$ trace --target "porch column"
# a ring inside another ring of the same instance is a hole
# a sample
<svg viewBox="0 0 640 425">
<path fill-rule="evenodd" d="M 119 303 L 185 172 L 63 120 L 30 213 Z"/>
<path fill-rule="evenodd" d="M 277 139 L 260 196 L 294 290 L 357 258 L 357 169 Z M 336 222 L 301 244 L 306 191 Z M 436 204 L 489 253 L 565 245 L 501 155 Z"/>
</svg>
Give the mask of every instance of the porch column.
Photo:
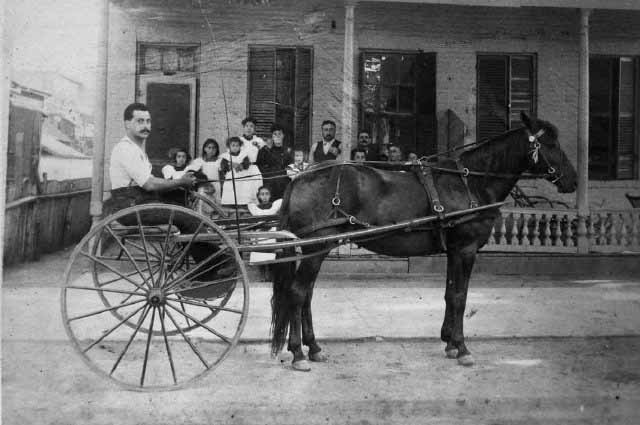
<svg viewBox="0 0 640 425">
<path fill-rule="evenodd" d="M 6 181 L 7 159 L 8 137 L 9 127 L 8 123 L 9 119 L 10 72 L 10 54 L 11 56 L 10 44 L 8 40 L 9 32 L 5 23 L 6 19 L 6 15 L 5 11 L 8 6 L 3 2 L 0 6 L 0 271 L 3 266 L 5 214 L 4 214 L 6 202 Z"/>
<path fill-rule="evenodd" d="M 589 242 L 587 236 L 586 219 L 589 213 L 588 190 L 588 184 L 589 180 L 588 171 L 589 141 L 589 16 L 591 11 L 588 9 L 580 9 L 580 42 L 579 73 L 580 77 L 579 86 L 578 127 L 577 162 L 578 185 L 577 192 L 578 225 L 577 230 L 578 253 L 589 253 Z"/>
<path fill-rule="evenodd" d="M 101 0 L 99 4 L 99 24 L 98 43 L 97 47 L 98 53 L 98 60 L 96 70 L 96 93 L 94 113 L 95 119 L 95 130 L 93 144 L 92 195 L 91 193 L 90 213 L 94 224 L 99 220 L 102 214 L 102 207 L 104 187 L 106 132 L 107 85 L 109 14 L 109 4 L 110 0 Z"/>
<path fill-rule="evenodd" d="M 342 159 L 349 160 L 354 138 L 352 125 L 355 112 L 354 91 L 354 64 L 355 60 L 354 55 L 355 48 L 354 29 L 354 11 L 357 1 L 351 0 L 346 0 L 345 5 L 344 53 L 343 68 L 343 85 L 342 116 Z"/>
</svg>

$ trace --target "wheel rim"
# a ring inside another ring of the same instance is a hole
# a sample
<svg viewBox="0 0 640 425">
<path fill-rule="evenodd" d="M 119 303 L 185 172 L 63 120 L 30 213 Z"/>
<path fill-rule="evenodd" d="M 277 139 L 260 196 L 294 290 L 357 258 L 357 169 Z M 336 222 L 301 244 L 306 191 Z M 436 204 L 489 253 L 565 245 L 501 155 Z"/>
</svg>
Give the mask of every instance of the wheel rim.
<svg viewBox="0 0 640 425">
<path fill-rule="evenodd" d="M 61 307 L 64 326 L 76 350 L 91 369 L 124 387 L 136 390 L 158 390 L 181 388 L 201 378 L 222 362 L 237 343 L 246 322 L 249 304 L 248 281 L 245 266 L 232 240 L 209 219 L 185 208 L 163 204 L 150 204 L 125 209 L 102 221 L 81 241 L 73 252 L 65 273 L 65 285 L 61 292 Z M 132 216 L 137 218 L 140 243 L 146 254 L 138 258 L 126 243 L 126 250 L 121 247 L 128 268 L 116 268 L 114 260 L 96 255 L 97 240 L 111 223 Z M 146 214 L 160 213 L 170 218 L 165 233 L 154 234 L 146 223 Z M 197 230 L 186 235 L 172 232 L 172 225 L 179 219 L 197 223 Z M 179 263 L 197 250 L 201 260 L 189 268 L 180 268 Z M 179 249 L 173 253 L 180 260 L 168 262 L 170 242 L 178 239 Z M 153 264 L 151 252 L 157 252 L 149 243 L 154 238 L 160 241 L 157 265 Z M 110 274 L 117 279 L 105 284 L 108 280 L 103 274 Z M 78 274 L 78 267 L 86 272 Z"/>
</svg>

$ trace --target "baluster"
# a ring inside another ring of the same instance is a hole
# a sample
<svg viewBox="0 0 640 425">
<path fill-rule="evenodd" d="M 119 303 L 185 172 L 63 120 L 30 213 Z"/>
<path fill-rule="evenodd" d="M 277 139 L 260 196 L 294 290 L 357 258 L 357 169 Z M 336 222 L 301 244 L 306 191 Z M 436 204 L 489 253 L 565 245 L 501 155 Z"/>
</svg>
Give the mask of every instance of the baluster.
<svg viewBox="0 0 640 425">
<path fill-rule="evenodd" d="M 496 234 L 495 228 L 496 224 L 495 221 L 492 225 L 491 229 L 491 233 L 487 242 L 487 245 L 495 245 L 495 232 Z"/>
<path fill-rule="evenodd" d="M 539 246 L 541 245 L 540 240 L 540 224 L 541 216 L 538 214 L 533 214 L 532 216 L 533 222 L 532 241 L 532 245 L 535 246 Z"/>
<path fill-rule="evenodd" d="M 605 228 L 609 228 L 607 240 L 608 244 L 613 246 L 618 245 L 619 234 L 617 226 L 617 221 L 614 213 L 608 213 L 607 216 L 606 224 Z"/>
<path fill-rule="evenodd" d="M 606 237 L 606 230 L 605 217 L 604 219 L 605 214 L 601 213 L 598 213 L 598 245 L 605 245 L 607 244 Z"/>
<path fill-rule="evenodd" d="M 511 245 L 519 245 L 518 231 L 518 227 L 519 215 L 515 213 L 510 214 L 512 218 L 511 222 L 510 241 Z"/>
<path fill-rule="evenodd" d="M 546 214 L 543 216 L 544 220 L 542 227 L 541 236 L 541 245 L 548 246 L 552 245 L 551 240 L 551 221 L 552 215 L 550 214 Z"/>
<path fill-rule="evenodd" d="M 529 220 L 530 214 L 526 213 L 522 213 L 521 216 L 523 221 L 522 230 L 522 234 L 521 245 L 523 245 L 527 246 L 531 245 L 529 238 L 529 228 L 528 230 Z"/>
<path fill-rule="evenodd" d="M 593 246 L 597 245 L 597 235 L 595 231 L 595 227 L 594 223 L 595 221 L 595 217 L 592 213 L 587 216 L 587 237 L 589 241 L 591 246 Z"/>
<path fill-rule="evenodd" d="M 630 244 L 629 241 L 629 234 L 628 230 L 627 221 L 628 216 L 624 213 L 620 213 L 619 215 L 620 219 L 620 246 L 622 247 L 626 247 Z"/>
<path fill-rule="evenodd" d="M 502 216 L 501 219 L 500 234 L 499 241 L 499 245 L 507 245 L 506 234 L 506 217 Z"/>
<path fill-rule="evenodd" d="M 631 216 L 632 219 L 631 224 L 631 230 L 630 243 L 633 248 L 637 248 L 638 247 L 640 243 L 639 236 L 639 226 L 638 222 L 640 218 L 638 213 L 634 211 L 632 211 Z"/>
<path fill-rule="evenodd" d="M 565 215 L 566 219 L 566 223 L 565 238 L 564 245 L 570 247 L 574 247 L 577 245 L 574 241 L 574 233 L 572 227 L 575 217 L 569 214 Z"/>
</svg>

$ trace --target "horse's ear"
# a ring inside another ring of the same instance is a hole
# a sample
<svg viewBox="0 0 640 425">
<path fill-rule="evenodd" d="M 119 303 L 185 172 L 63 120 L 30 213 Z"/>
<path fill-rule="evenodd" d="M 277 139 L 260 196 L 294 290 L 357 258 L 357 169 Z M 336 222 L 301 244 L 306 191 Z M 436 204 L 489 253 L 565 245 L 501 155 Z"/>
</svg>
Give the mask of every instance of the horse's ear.
<svg viewBox="0 0 640 425">
<path fill-rule="evenodd" d="M 531 118 L 523 111 L 521 111 L 520 114 L 520 119 L 529 130 L 532 130 L 532 125 Z"/>
</svg>

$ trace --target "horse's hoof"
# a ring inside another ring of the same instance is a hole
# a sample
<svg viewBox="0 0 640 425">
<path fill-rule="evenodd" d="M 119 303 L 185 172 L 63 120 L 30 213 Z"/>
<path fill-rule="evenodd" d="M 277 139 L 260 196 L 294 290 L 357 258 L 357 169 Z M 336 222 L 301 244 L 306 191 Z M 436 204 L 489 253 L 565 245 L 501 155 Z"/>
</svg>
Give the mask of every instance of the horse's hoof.
<svg viewBox="0 0 640 425">
<path fill-rule="evenodd" d="M 456 359 L 458 354 L 458 349 L 454 348 L 452 349 L 445 350 L 446 357 L 450 359 Z"/>
<path fill-rule="evenodd" d="M 313 362 L 326 362 L 328 361 L 328 357 L 321 352 L 317 352 L 312 354 L 310 352 L 309 356 L 309 360 Z"/>
<path fill-rule="evenodd" d="M 474 360 L 471 354 L 466 354 L 459 357 L 458 358 L 458 364 L 464 366 L 470 366 L 474 365 Z"/>
<path fill-rule="evenodd" d="M 292 362 L 292 368 L 297 371 L 301 371 L 306 372 L 310 371 L 311 369 L 309 362 L 306 360 L 298 360 L 300 361 L 296 361 Z"/>
</svg>

